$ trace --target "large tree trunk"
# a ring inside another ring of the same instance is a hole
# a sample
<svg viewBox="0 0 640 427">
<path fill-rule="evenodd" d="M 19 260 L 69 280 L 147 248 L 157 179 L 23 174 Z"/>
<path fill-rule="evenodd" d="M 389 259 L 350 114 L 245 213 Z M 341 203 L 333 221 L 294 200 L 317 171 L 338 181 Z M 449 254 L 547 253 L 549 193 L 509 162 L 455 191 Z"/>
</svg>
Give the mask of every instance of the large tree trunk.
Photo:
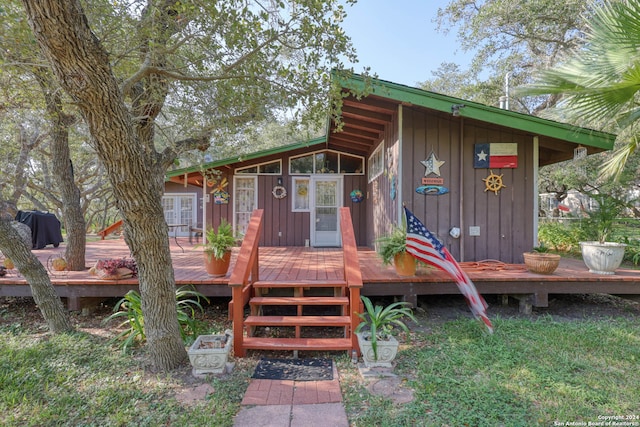
<svg viewBox="0 0 640 427">
<path fill-rule="evenodd" d="M 52 142 L 51 146 L 52 158 L 52 167 L 57 186 L 60 192 L 62 215 L 67 235 L 67 242 L 65 250 L 65 259 L 67 263 L 67 269 L 73 271 L 81 271 L 85 269 L 86 237 L 86 226 L 80 200 L 80 191 L 75 182 L 69 146 L 69 127 L 74 121 L 73 117 L 64 113 L 62 105 L 62 98 L 58 86 L 54 84 L 48 70 L 35 71 L 45 99 L 49 121 L 52 127 Z"/>
<path fill-rule="evenodd" d="M 51 331 L 54 334 L 71 331 L 72 328 L 68 314 L 54 289 L 44 266 L 24 243 L 17 231 L 11 226 L 11 222 L 6 212 L 6 206 L 2 205 L 5 211 L 0 219 L 0 250 L 4 255 L 12 260 L 20 272 L 26 279 L 30 286 L 32 295 Z"/>
<path fill-rule="evenodd" d="M 168 231 L 163 215 L 161 200 L 165 169 L 165 162 L 153 148 L 142 144 L 136 136 L 133 119 L 127 110 L 121 93 L 110 67 L 107 54 L 91 32 L 79 1 L 61 0 L 23 0 L 32 29 L 57 78 L 82 111 L 91 132 L 93 145 L 109 176 L 123 220 L 128 243 L 139 269 L 139 284 L 142 298 L 148 349 L 152 365 L 157 369 L 165 370 L 174 368 L 186 359 L 186 351 L 181 338 L 175 303 L 175 282 L 168 241 Z"/>
</svg>

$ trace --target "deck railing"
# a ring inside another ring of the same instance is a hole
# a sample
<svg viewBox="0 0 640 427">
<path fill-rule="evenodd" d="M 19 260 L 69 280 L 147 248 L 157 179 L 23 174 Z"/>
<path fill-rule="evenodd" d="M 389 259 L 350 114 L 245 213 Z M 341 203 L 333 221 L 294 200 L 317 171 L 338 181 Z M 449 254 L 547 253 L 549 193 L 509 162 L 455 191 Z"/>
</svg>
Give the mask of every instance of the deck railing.
<svg viewBox="0 0 640 427">
<path fill-rule="evenodd" d="M 349 294 L 349 305 L 351 321 L 351 329 L 350 334 L 352 345 L 352 349 L 356 349 L 359 353 L 359 348 L 356 336 L 354 330 L 360 322 L 360 318 L 357 313 L 361 311 L 360 291 L 363 286 L 362 275 L 359 263 L 357 248 L 350 210 L 347 206 L 340 208 L 341 233 L 343 250 L 344 276 Z"/>
<path fill-rule="evenodd" d="M 234 345 L 234 354 L 239 357 L 244 357 L 245 351 L 243 343 L 244 325 L 244 308 L 252 296 L 252 284 L 259 280 L 259 249 L 258 244 L 261 232 L 264 213 L 262 209 L 257 209 L 253 213 L 239 252 L 236 263 L 229 280 L 229 285 L 232 289 L 232 299 L 230 305 L 230 316 L 233 322 Z M 358 350 L 357 338 L 353 332 L 360 321 L 358 313 L 361 309 L 360 293 L 363 285 L 362 276 L 359 264 L 356 241 L 349 208 L 344 207 L 340 209 L 341 232 L 343 251 L 344 274 L 349 300 L 349 315 L 351 324 L 349 334 L 351 338 L 351 348 Z"/>
<path fill-rule="evenodd" d="M 230 314 L 233 322 L 234 348 L 234 354 L 239 357 L 244 357 L 243 334 L 244 308 L 251 296 L 252 290 L 252 283 L 259 280 L 259 255 L 258 244 L 260 237 L 262 225 L 264 209 L 256 209 L 253 213 L 239 252 L 236 263 L 229 280 L 229 285 L 232 289 L 232 300 L 230 306 Z"/>
</svg>

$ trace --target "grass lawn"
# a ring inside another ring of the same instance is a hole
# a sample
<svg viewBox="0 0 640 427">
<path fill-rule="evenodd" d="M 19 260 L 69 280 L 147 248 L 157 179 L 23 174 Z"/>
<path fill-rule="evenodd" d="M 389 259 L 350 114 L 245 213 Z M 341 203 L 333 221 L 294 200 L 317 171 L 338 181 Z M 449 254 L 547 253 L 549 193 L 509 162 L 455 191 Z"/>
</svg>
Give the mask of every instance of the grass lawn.
<svg viewBox="0 0 640 427">
<path fill-rule="evenodd" d="M 557 323 L 547 317 L 536 321 L 494 319 L 495 334 L 486 335 L 476 322 L 465 320 L 448 322 L 435 328 L 430 335 L 416 334 L 411 345 L 402 351 L 396 372 L 406 378 L 406 387 L 414 390 L 414 401 L 396 406 L 390 399 L 371 399 L 357 380 L 346 383 L 342 392 L 351 418 L 358 426 L 546 426 L 572 422 L 597 422 L 601 416 L 623 415 L 640 416 L 640 377 L 637 373 L 640 356 L 640 320 L 608 320 L 568 322 Z"/>
<path fill-rule="evenodd" d="M 411 342 L 403 345 L 395 371 L 402 379 L 402 387 L 413 392 L 413 401 L 403 404 L 371 393 L 346 354 L 334 355 L 340 374 L 344 403 L 352 426 L 551 426 L 571 422 L 596 422 L 603 416 L 640 416 L 640 377 L 637 373 L 640 360 L 640 317 L 635 309 L 626 316 L 557 322 L 550 316 L 512 319 L 493 317 L 495 333 L 489 336 L 476 321 L 465 319 L 429 323 L 411 333 Z M 200 383 L 191 378 L 189 366 L 169 374 L 154 374 L 145 369 L 140 354 L 124 355 L 101 334 L 84 332 L 50 337 L 29 316 L 23 321 L 5 305 L 0 304 L 0 425 L 7 426 L 94 426 L 231 426 L 259 356 L 236 361 L 236 368 L 230 376 L 207 379 L 214 391 L 206 400 L 186 404 L 176 397 L 181 390 Z"/>
</svg>

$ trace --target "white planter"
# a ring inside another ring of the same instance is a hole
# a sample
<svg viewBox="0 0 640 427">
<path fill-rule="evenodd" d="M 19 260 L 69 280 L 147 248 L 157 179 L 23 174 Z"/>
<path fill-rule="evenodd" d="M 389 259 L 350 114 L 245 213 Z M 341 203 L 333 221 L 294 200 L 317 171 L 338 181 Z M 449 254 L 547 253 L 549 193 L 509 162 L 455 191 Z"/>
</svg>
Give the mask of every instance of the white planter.
<svg viewBox="0 0 640 427">
<path fill-rule="evenodd" d="M 626 244 L 610 242 L 600 243 L 596 241 L 580 242 L 583 259 L 586 265 L 591 273 L 607 275 L 615 274 L 615 270 L 619 267 L 623 259 L 625 250 Z"/>
<path fill-rule="evenodd" d="M 233 337 L 229 330 L 223 335 L 200 335 L 188 350 L 188 355 L 193 368 L 193 375 L 199 375 L 211 373 L 217 374 L 224 373 L 226 369 L 228 356 L 233 341 Z"/>
<path fill-rule="evenodd" d="M 364 363 L 366 367 L 392 367 L 391 363 L 395 358 L 398 351 L 399 343 L 392 335 L 385 341 L 377 340 L 377 350 L 378 358 L 376 361 L 370 339 L 368 340 L 369 333 L 356 333 Z"/>
</svg>

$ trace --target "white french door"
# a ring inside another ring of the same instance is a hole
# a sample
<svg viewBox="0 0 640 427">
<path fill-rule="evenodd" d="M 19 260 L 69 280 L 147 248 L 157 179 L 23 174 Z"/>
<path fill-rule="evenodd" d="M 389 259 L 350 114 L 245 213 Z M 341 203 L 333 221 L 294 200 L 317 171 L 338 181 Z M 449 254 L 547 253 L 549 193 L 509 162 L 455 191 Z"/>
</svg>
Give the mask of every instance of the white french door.
<svg viewBox="0 0 640 427">
<path fill-rule="evenodd" d="M 170 225 L 176 225 L 180 224 L 183 226 L 170 230 L 172 237 L 175 232 L 175 236 L 189 236 L 189 227 L 194 226 L 197 220 L 197 216 L 196 207 L 197 197 L 196 193 L 169 193 L 163 195 L 162 200 L 165 221 Z"/>
<path fill-rule="evenodd" d="M 339 247 L 341 243 L 339 220 L 339 208 L 341 207 L 343 182 L 342 177 L 330 176 L 311 176 L 310 208 L 311 212 L 311 225 L 310 229 L 311 233 L 311 245 L 315 247 Z"/>
</svg>

